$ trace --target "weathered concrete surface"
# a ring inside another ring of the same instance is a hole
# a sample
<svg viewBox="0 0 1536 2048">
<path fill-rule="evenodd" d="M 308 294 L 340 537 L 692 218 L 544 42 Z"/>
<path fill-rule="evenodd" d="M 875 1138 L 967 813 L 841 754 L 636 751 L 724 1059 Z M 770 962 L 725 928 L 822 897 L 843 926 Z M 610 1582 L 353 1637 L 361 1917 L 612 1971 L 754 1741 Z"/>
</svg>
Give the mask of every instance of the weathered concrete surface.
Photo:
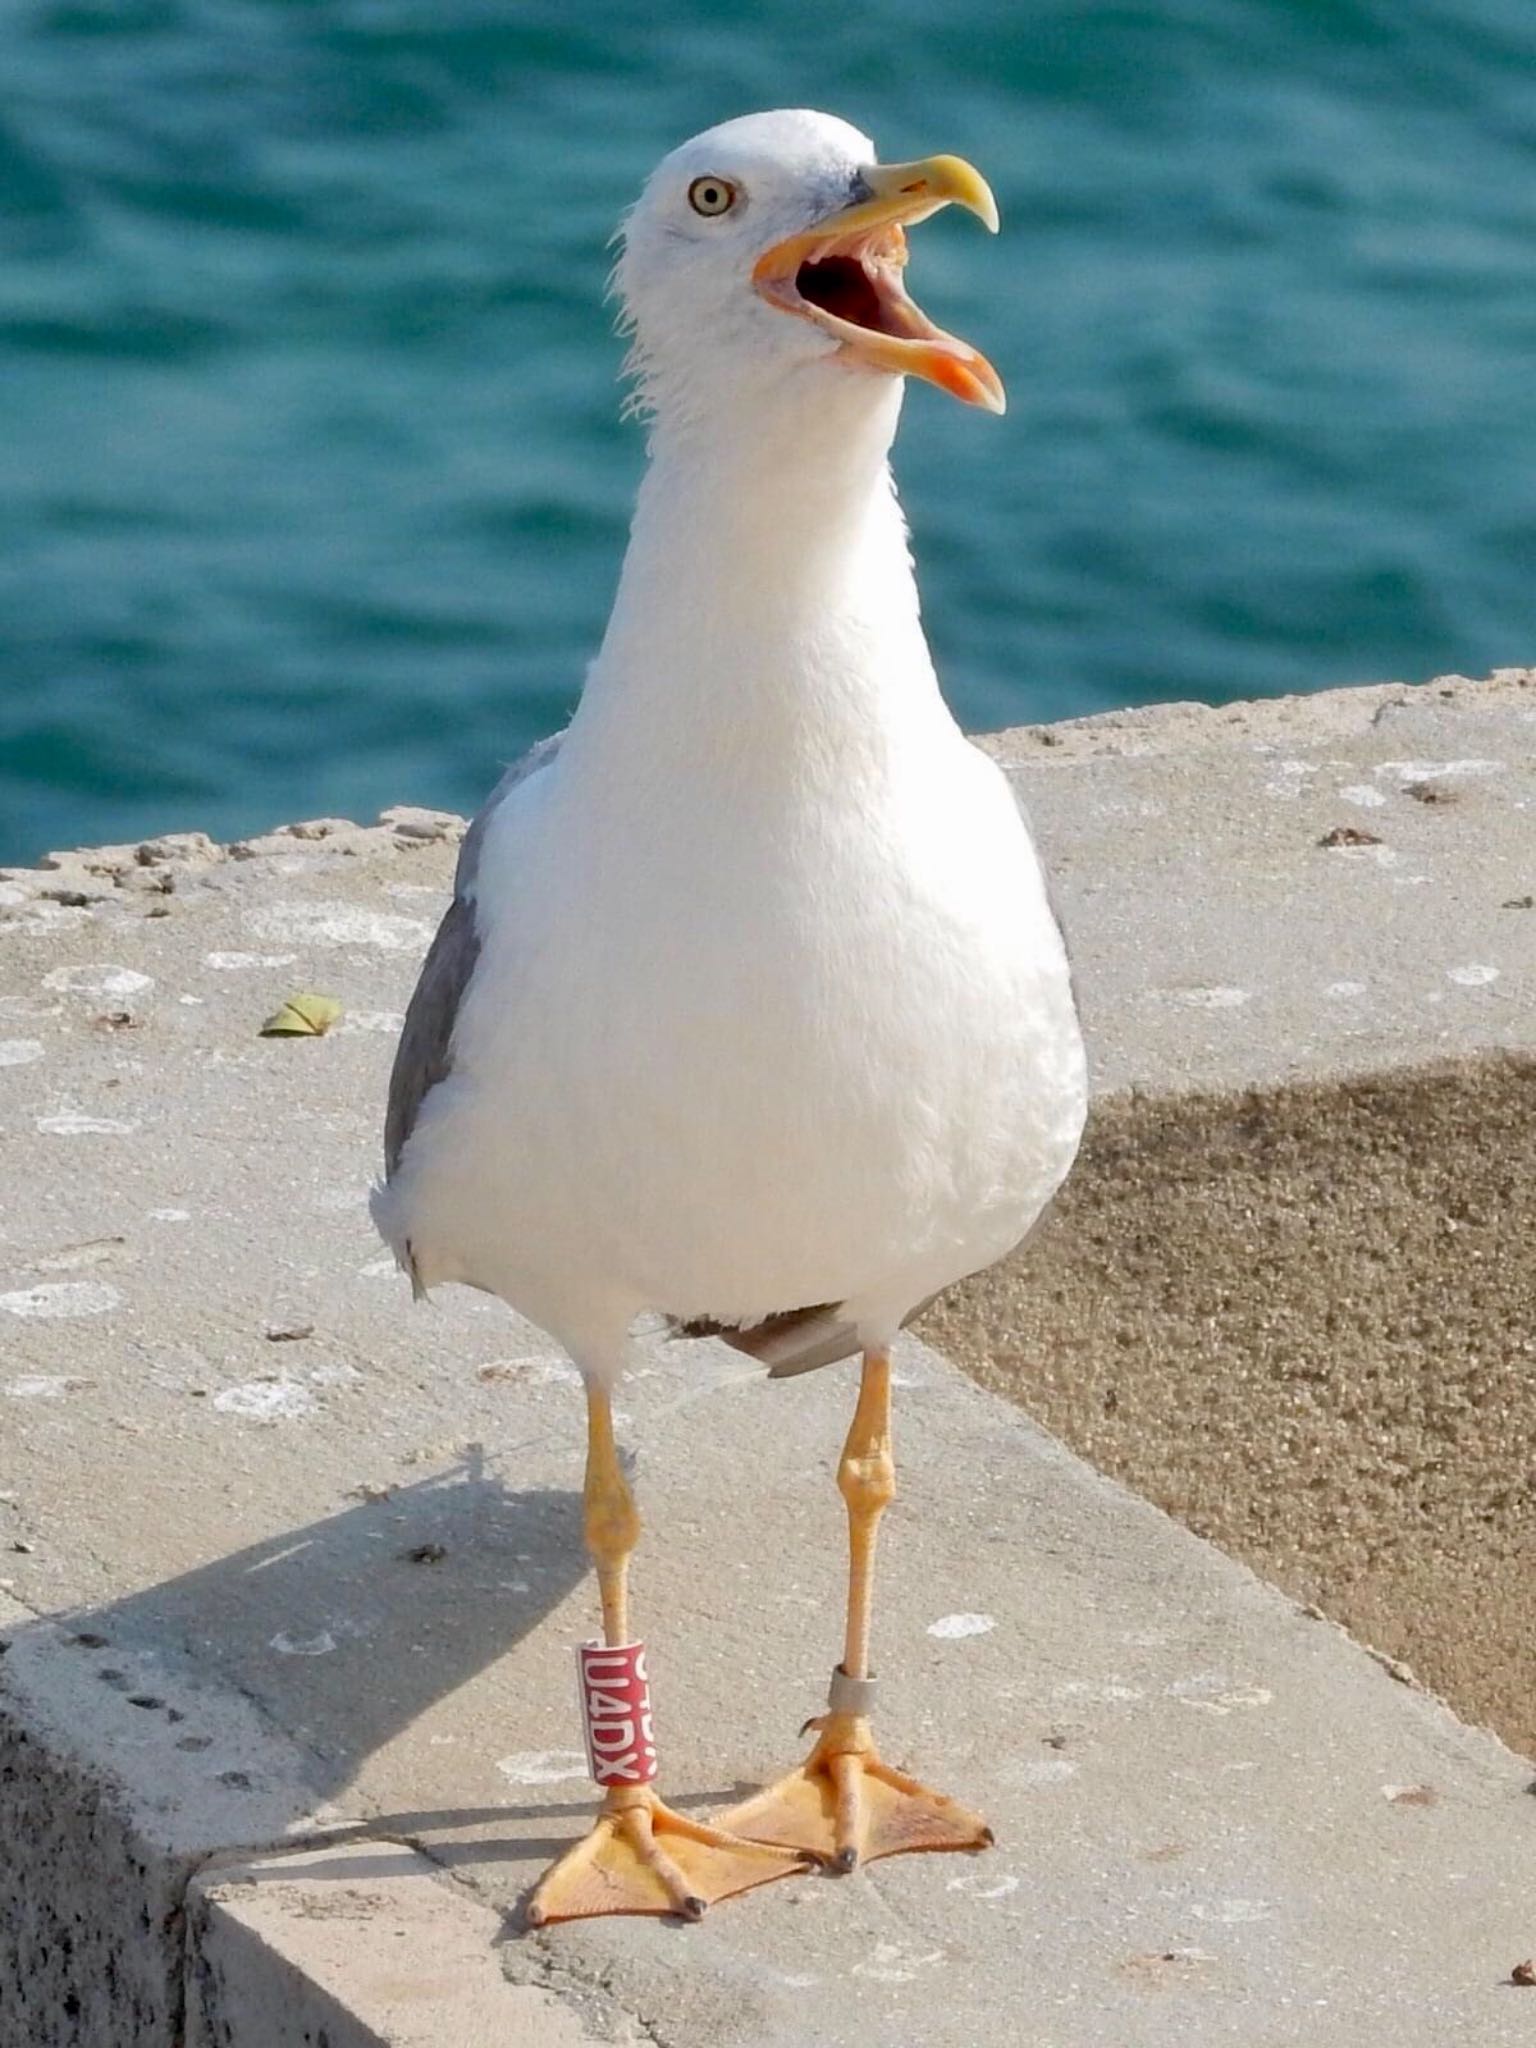
<svg viewBox="0 0 1536 2048">
<path fill-rule="evenodd" d="M 1516 670 L 1499 682 L 1355 691 L 1273 704 L 1175 708 L 998 737 L 993 746 L 1019 777 L 1061 880 L 1094 1057 L 1097 1105 L 1083 1157 L 1048 1229 L 1028 1252 L 951 1294 L 924 1326 L 934 1341 L 1061 1434 L 1077 1450 L 1412 1667 L 1467 1714 L 1536 1751 L 1530 1644 L 1536 1632 L 1536 1530 L 1530 1469 L 1536 1366 L 1536 675 Z M 1372 834 L 1376 844 L 1324 847 L 1340 826 Z"/>
<path fill-rule="evenodd" d="M 211 1852 L 313 1842 L 368 1857 L 405 1842 L 454 1880 L 369 1876 L 451 1913 L 467 1956 L 502 1917 L 509 2043 L 529 1986 L 553 1994 L 589 2034 L 687 2047 L 1011 2040 L 1032 2048 L 1207 2044 L 1520 2042 L 1530 2024 L 1508 1970 L 1535 1948 L 1536 1832 L 1525 1764 L 1147 1506 L 1098 1478 L 1018 1414 L 913 1345 L 900 1367 L 904 1499 L 892 1516 L 879 1629 L 890 1753 L 989 1809 L 1001 1847 L 979 1860 L 904 1859 L 848 1881 L 790 1880 L 681 1931 L 636 1921 L 521 1934 L 516 1902 L 589 1810 L 572 1713 L 568 1647 L 591 1626 L 579 1548 L 580 1400 L 546 1341 L 487 1300 L 452 1293 L 414 1313 L 370 1234 L 363 1205 L 393 1027 L 447 879 L 451 833 L 408 816 L 386 828 L 277 835 L 236 859 L 184 843 L 0 881 L 0 1368 L 8 1587 L 30 1617 L 5 1630 L 0 1716 L 14 1749 L 0 1773 L 0 1975 L 3 2048 L 169 2048 L 188 2023 L 271 2048 L 313 2037 L 328 1999 L 359 2039 L 411 2040 L 376 2004 L 376 1942 L 307 1948 L 337 1875 L 288 1873 L 271 1907 L 216 1880 L 195 1893 L 190 1953 L 180 1910 Z M 829 1472 L 847 1418 L 849 1372 L 773 1387 L 714 1347 L 649 1347 L 623 1397 L 650 1526 L 634 1588 L 657 1674 L 668 1791 L 704 1808 L 785 1766 L 838 1645 L 842 1516 Z M 1248 885 L 1238 864 L 1177 870 L 1152 978 L 1139 968 L 1150 898 L 1119 982 L 1098 922 L 1122 917 L 1117 897 L 1090 898 L 1112 840 L 1133 883 L 1146 861 L 1108 825 L 1111 805 L 1152 802 L 1131 756 L 1123 797 L 1047 747 L 1030 796 L 1060 865 L 1109 1086 L 1196 1036 L 1173 1078 L 1214 1096 L 1262 1054 L 1261 949 L 1190 935 L 1218 882 Z M 341 997 L 345 1024 L 322 1040 L 259 1040 L 260 1018 L 305 987 Z M 1521 960 L 1489 951 L 1498 919 L 1449 963 L 1501 965 L 1498 983 L 1445 983 L 1453 1004 L 1529 992 Z M 1210 818 L 1253 750 L 1251 731 L 1181 784 Z M 1232 985 L 1255 998 L 1194 1012 L 1158 992 Z M 1364 864 L 1318 851 L 1318 906 Z M 1276 1036 L 1294 1046 L 1307 1005 L 1275 995 Z M 1525 716 L 1515 684 L 1480 693 L 1492 718 Z"/>
<path fill-rule="evenodd" d="M 550 2048 L 579 2048 L 596 2040 L 573 2007 L 549 1991 L 508 1984 L 497 1958 L 502 1922 L 411 1848 L 380 1841 L 363 1841 L 213 1865 L 194 1884 L 190 1905 L 191 1943 L 195 1959 L 187 2020 L 187 2048 L 248 2048 L 248 2043 L 325 2043 L 325 2048 Z M 262 2015 L 259 2036 L 249 2027 L 252 2013 Z"/>
<path fill-rule="evenodd" d="M 1495 681 L 1387 686 L 1223 707 L 1165 706 L 991 736 L 985 743 L 1015 778 L 1046 849 L 1071 940 L 1098 1092 L 1249 1089 L 1292 1079 L 1317 1080 L 1502 1047 L 1530 1052 L 1536 1035 L 1536 841 L 1536 670 L 1507 670 Z M 1338 832 L 1369 835 L 1371 843 L 1323 845 Z"/>
</svg>

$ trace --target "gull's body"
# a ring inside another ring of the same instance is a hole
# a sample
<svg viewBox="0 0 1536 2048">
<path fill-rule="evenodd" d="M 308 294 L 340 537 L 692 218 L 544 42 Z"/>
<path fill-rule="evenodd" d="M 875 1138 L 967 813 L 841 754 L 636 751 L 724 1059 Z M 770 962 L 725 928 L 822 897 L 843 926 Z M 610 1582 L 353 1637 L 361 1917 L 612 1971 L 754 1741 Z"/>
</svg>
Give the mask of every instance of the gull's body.
<svg viewBox="0 0 1536 2048">
<path fill-rule="evenodd" d="M 1082 1119 L 1083 1077 L 1066 962 L 1029 835 L 1002 774 L 958 732 L 934 680 L 885 454 L 902 386 L 849 377 L 820 518 L 804 514 L 805 461 L 759 413 L 728 446 L 657 451 L 608 636 L 559 751 L 511 789 L 485 822 L 470 892 L 479 950 L 455 1031 L 452 1073 L 427 1096 L 385 1210 L 424 1284 L 460 1279 L 502 1295 L 551 1332 L 589 1372 L 617 1376 L 628 1324 L 644 1309 L 741 1325 L 812 1304 L 837 1304 L 865 1348 L 888 1341 L 916 1304 L 1016 1245 L 1069 1167 Z"/>
<path fill-rule="evenodd" d="M 690 302 L 663 219 L 651 240 L 642 210 L 619 275 L 640 329 L 641 370 L 654 415 L 651 453 L 613 614 L 571 728 L 477 820 L 451 911 L 408 1020 L 391 1108 L 391 1177 L 375 1203 L 379 1225 L 421 1287 L 458 1280 L 499 1294 L 569 1349 L 602 1414 L 639 1312 L 738 1329 L 811 1308 L 812 1349 L 880 1359 L 904 1319 L 929 1296 L 1019 1243 L 1069 1169 L 1083 1122 L 1086 1082 L 1066 957 L 1026 825 L 998 768 L 963 738 L 939 695 L 887 458 L 904 391 L 901 377 L 831 358 L 824 333 L 761 304 Z M 731 151 L 758 176 L 796 149 L 811 158 L 779 220 L 765 199 L 751 248 L 827 211 L 870 145 L 822 116 L 769 116 L 711 132 L 680 167 L 732 175 Z M 675 344 L 658 311 L 657 270 L 681 304 Z M 622 1639 L 622 1587 L 610 1561 L 604 1617 Z"/>
</svg>

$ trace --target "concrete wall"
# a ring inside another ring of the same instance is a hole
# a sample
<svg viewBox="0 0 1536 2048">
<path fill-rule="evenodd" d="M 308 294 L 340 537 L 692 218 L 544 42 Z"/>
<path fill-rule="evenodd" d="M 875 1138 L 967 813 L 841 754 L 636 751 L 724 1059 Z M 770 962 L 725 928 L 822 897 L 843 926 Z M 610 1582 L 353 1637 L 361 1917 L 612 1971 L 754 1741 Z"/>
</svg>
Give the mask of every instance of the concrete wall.
<svg viewBox="0 0 1536 2048">
<path fill-rule="evenodd" d="M 1168 1101 L 1108 1100 L 1095 1113 L 1080 1171 L 1031 1252 L 956 1290 L 925 1319 L 925 1335 L 988 1386 L 1018 1401 L 1081 1454 L 1413 1670 L 1469 1719 L 1494 1725 L 1514 1746 L 1536 1753 L 1530 1641 L 1536 1617 L 1536 1523 L 1532 1498 L 1533 1250 L 1536 1245 L 1536 1060 L 1502 1053 L 1402 1074 Z"/>
</svg>

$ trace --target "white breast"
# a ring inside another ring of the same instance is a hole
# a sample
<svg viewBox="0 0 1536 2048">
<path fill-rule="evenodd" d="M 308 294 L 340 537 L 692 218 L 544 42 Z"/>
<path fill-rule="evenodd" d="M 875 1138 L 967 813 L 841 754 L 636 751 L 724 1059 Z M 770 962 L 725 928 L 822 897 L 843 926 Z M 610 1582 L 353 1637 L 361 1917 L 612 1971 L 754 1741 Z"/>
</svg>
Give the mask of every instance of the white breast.
<svg viewBox="0 0 1536 2048">
<path fill-rule="evenodd" d="M 1024 825 L 996 768 L 956 736 L 940 753 L 896 763 L 883 785 L 754 809 L 740 789 L 687 787 L 664 809 L 611 801 L 579 843 L 569 823 L 588 810 L 581 792 L 548 773 L 496 818 L 481 861 L 484 950 L 457 1032 L 454 1076 L 432 1098 L 412 1150 L 421 1216 L 411 1235 L 423 1267 L 497 1291 L 571 1342 L 601 1302 L 626 1319 L 640 1308 L 745 1321 L 812 1302 L 851 1301 L 860 1315 L 892 1324 L 936 1288 L 989 1262 L 1021 1238 L 1067 1171 L 1082 1124 L 1085 1079 L 1064 954 Z"/>
</svg>

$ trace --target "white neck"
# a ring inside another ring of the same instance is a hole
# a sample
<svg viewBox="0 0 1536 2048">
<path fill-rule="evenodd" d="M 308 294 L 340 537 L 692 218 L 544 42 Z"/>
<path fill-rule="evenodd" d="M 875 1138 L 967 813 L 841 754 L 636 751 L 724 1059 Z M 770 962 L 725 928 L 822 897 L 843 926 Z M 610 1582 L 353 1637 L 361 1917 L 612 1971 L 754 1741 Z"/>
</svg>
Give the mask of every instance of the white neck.
<svg viewBox="0 0 1536 2048">
<path fill-rule="evenodd" d="M 612 617 L 565 746 L 572 763 L 590 750 L 664 746 L 674 764 L 755 754 L 763 770 L 786 753 L 827 757 L 868 746 L 892 720 L 947 719 L 923 635 L 905 530 L 887 462 L 903 396 L 901 383 L 822 362 L 688 414 L 671 408 L 657 419 Z"/>
</svg>

